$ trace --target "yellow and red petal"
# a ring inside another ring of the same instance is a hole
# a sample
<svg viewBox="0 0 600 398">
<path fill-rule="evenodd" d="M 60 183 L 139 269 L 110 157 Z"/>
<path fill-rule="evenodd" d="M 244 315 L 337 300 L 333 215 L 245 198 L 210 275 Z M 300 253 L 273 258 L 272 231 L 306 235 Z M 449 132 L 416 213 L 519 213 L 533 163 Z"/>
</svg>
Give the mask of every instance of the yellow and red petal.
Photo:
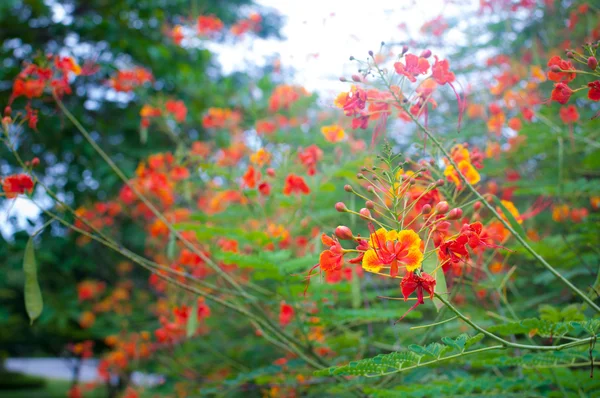
<svg viewBox="0 0 600 398">
<path fill-rule="evenodd" d="M 415 248 L 419 249 L 421 244 L 421 239 L 417 233 L 413 230 L 403 230 L 397 233 L 397 240 L 401 243 L 403 248 Z"/>
<path fill-rule="evenodd" d="M 410 249 L 407 254 L 401 258 L 398 258 L 398 261 L 405 265 L 407 272 L 412 272 L 420 267 L 423 260 L 423 254 L 420 249 L 418 247 Z"/>
<path fill-rule="evenodd" d="M 394 241 L 398 239 L 398 231 L 394 230 L 391 230 L 386 233 L 386 240 L 389 241 Z"/>
<path fill-rule="evenodd" d="M 464 160 L 458 163 L 458 165 L 459 169 L 464 176 L 466 177 L 467 181 L 471 184 L 475 184 L 479 182 L 481 178 L 479 173 L 472 165 L 469 161 Z"/>
<path fill-rule="evenodd" d="M 383 265 L 376 253 L 373 249 L 370 249 L 365 252 L 362 262 L 362 268 L 369 272 L 379 272 Z"/>
<path fill-rule="evenodd" d="M 388 232 L 385 228 L 381 228 L 374 232 L 376 233 L 371 235 L 369 242 L 369 246 L 373 248 L 379 248 L 379 244 L 381 244 L 381 246 L 385 246 L 386 239 Z"/>
</svg>

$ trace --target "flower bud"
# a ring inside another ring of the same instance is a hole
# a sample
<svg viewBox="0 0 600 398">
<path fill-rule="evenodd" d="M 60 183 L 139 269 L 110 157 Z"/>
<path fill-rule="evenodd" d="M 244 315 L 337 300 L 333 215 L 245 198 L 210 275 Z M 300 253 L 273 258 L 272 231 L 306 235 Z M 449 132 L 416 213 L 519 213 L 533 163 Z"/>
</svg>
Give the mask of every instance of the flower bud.
<svg viewBox="0 0 600 398">
<path fill-rule="evenodd" d="M 435 208 L 436 212 L 440 214 L 444 214 L 449 211 L 449 206 L 447 202 L 446 201 L 442 201 L 438 203 Z"/>
<path fill-rule="evenodd" d="M 4 116 L 10 116 L 12 112 L 12 110 L 10 106 L 6 106 L 4 110 Z"/>
<path fill-rule="evenodd" d="M 402 55 L 404 55 L 407 51 L 408 53 L 409 47 L 406 45 L 404 45 L 402 48 Z"/>
<path fill-rule="evenodd" d="M 346 78 L 342 76 L 342 77 L 339 78 L 339 81 L 341 82 L 345 82 L 348 80 Z"/>
<path fill-rule="evenodd" d="M 596 58 L 592 56 L 590 56 L 587 61 L 587 64 L 589 68 L 593 71 L 595 71 L 598 65 L 598 62 Z"/>
<path fill-rule="evenodd" d="M 424 50 L 420 55 L 420 57 L 425 58 L 429 58 L 432 54 L 431 50 L 427 49 L 428 50 Z"/>
<path fill-rule="evenodd" d="M 365 202 L 365 205 L 367 209 L 374 209 L 375 205 L 375 203 L 373 201 L 369 200 Z"/>
<path fill-rule="evenodd" d="M 446 182 L 442 179 L 438 179 L 436 182 L 436 186 L 440 187 L 444 185 L 445 183 Z"/>
<path fill-rule="evenodd" d="M 476 202 L 475 202 L 474 206 L 474 210 L 477 211 L 479 211 L 480 210 L 482 205 L 480 201 Z"/>
<path fill-rule="evenodd" d="M 364 175 L 362 173 L 358 173 L 356 177 L 358 178 L 356 179 L 364 179 Z"/>
<path fill-rule="evenodd" d="M 351 61 L 355 60 L 356 59 L 352 56 L 350 56 L 349 59 Z"/>
<path fill-rule="evenodd" d="M 432 208 L 430 204 L 425 204 L 422 209 L 421 212 L 424 216 L 425 215 L 429 214 L 432 210 Z"/>
<path fill-rule="evenodd" d="M 574 58 L 574 54 L 570 51 L 569 50 L 566 54 L 567 57 L 572 59 Z"/>
<path fill-rule="evenodd" d="M 361 78 L 359 75 L 353 74 L 351 77 L 354 82 L 361 82 L 362 79 Z"/>
<path fill-rule="evenodd" d="M 462 217 L 463 213 L 462 209 L 458 208 L 453 208 L 455 209 L 450 210 L 447 217 L 445 217 L 449 220 L 456 220 Z"/>
<path fill-rule="evenodd" d="M 349 210 L 343 202 L 337 202 L 335 205 L 335 209 L 339 212 L 346 212 Z"/>
<path fill-rule="evenodd" d="M 353 236 L 352 232 L 349 227 L 345 226 L 338 226 L 335 230 L 335 235 L 341 240 L 352 240 Z"/>
<path fill-rule="evenodd" d="M 268 176 L 273 177 L 275 177 L 275 173 L 274 169 L 270 168 L 267 168 L 266 172 Z"/>
<path fill-rule="evenodd" d="M 370 50 L 368 53 L 371 57 L 374 55 L 373 51 Z"/>
<path fill-rule="evenodd" d="M 369 219 L 372 218 L 371 213 L 367 208 L 361 208 L 359 212 L 361 216 L 361 218 L 365 219 Z"/>
<path fill-rule="evenodd" d="M 33 167 L 37 167 L 35 166 L 39 165 L 40 161 L 38 157 L 34 157 L 31 161 L 31 166 Z"/>
<path fill-rule="evenodd" d="M 344 190 L 347 192 L 352 192 L 353 190 L 352 186 L 348 184 L 347 183 L 344 187 Z"/>
<path fill-rule="evenodd" d="M 561 72 L 561 68 L 558 65 L 554 65 L 550 67 L 551 71 L 557 73 Z"/>
</svg>

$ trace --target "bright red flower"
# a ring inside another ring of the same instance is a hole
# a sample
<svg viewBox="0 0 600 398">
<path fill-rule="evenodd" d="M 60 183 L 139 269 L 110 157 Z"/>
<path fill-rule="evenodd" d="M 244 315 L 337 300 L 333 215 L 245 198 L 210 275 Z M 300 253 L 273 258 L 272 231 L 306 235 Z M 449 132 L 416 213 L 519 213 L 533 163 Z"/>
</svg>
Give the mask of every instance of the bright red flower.
<svg viewBox="0 0 600 398">
<path fill-rule="evenodd" d="M 289 195 L 293 193 L 300 193 L 306 195 L 310 193 L 310 189 L 306 183 L 303 177 L 293 174 L 289 174 L 286 178 L 284 187 L 283 192 L 285 195 Z"/>
<path fill-rule="evenodd" d="M 62 73 L 66 74 L 69 72 L 75 73 L 73 74 L 78 75 L 81 73 L 81 68 L 73 58 L 69 57 L 63 57 L 57 56 L 54 61 L 55 65 Z"/>
<path fill-rule="evenodd" d="M 467 243 L 472 249 L 477 249 L 478 247 L 501 248 L 504 248 L 502 247 L 486 241 L 487 237 L 483 233 L 483 226 L 481 222 L 477 222 L 470 224 L 464 224 L 460 232 L 460 236 L 466 236 L 468 240 Z"/>
<path fill-rule="evenodd" d="M 320 256 L 319 261 L 319 265 L 321 270 L 327 273 L 341 269 L 343 264 L 343 253 L 341 245 L 337 239 L 338 238 L 332 238 L 322 233 L 321 240 L 325 246 L 329 246 L 329 249 L 323 251 Z"/>
<path fill-rule="evenodd" d="M 294 316 L 294 308 L 290 305 L 282 301 L 280 305 L 279 322 L 281 327 L 284 327 L 288 325 L 292 320 Z"/>
<path fill-rule="evenodd" d="M 353 116 L 357 114 L 361 114 L 365 107 L 368 95 L 366 91 L 353 85 L 350 91 L 341 93 L 337 97 L 334 102 L 336 106 L 343 109 L 346 116 Z"/>
<path fill-rule="evenodd" d="M 253 189 L 256 187 L 257 181 L 260 177 L 260 172 L 257 172 L 253 166 L 249 166 L 246 172 L 243 177 L 243 181 L 245 186 L 251 189 Z"/>
<path fill-rule="evenodd" d="M 449 64 L 448 60 L 439 61 L 437 56 L 434 55 L 435 61 L 432 67 L 432 76 L 437 83 L 441 85 L 454 82 L 455 78 L 454 73 L 449 70 Z"/>
<path fill-rule="evenodd" d="M 197 303 L 198 303 L 197 310 L 197 316 L 199 320 L 202 320 L 210 316 L 211 312 L 210 308 L 206 303 L 204 297 L 199 297 Z"/>
<path fill-rule="evenodd" d="M 574 123 L 578 121 L 580 116 L 578 112 L 576 107 L 574 105 L 570 105 L 565 107 L 561 107 L 560 111 L 559 112 L 561 118 L 563 122 L 567 124 L 572 123 Z"/>
<path fill-rule="evenodd" d="M 413 292 L 417 291 L 417 301 L 397 322 L 401 321 L 406 315 L 420 305 L 424 303 L 424 291 L 428 293 L 431 299 L 433 299 L 436 280 L 430 275 L 424 272 L 422 272 L 420 276 L 413 272 L 407 272 L 403 278 L 400 285 L 404 300 L 407 301 L 409 297 Z"/>
<path fill-rule="evenodd" d="M 457 238 L 448 240 L 441 243 L 438 249 L 438 256 L 442 263 L 443 270 L 446 270 L 450 264 L 457 264 L 465 261 L 469 259 L 469 253 L 466 246 L 469 241 L 469 236 L 462 234 L 457 237 Z"/>
<path fill-rule="evenodd" d="M 313 144 L 298 153 L 299 160 L 303 165 L 307 167 L 307 173 L 310 177 L 316 173 L 316 167 L 317 163 L 323 156 L 323 152 L 317 145 Z"/>
<path fill-rule="evenodd" d="M 42 96 L 44 89 L 46 85 L 45 81 L 38 79 L 30 79 L 26 80 L 18 78 L 14 81 L 13 88 L 12 98 L 16 98 L 20 96 L 24 96 L 30 99 Z"/>
<path fill-rule="evenodd" d="M 574 71 L 575 69 L 570 61 L 563 60 L 558 56 L 553 56 L 548 62 L 547 66 L 551 68 L 548 73 L 548 79 L 557 82 L 565 82 L 567 83 L 571 81 L 576 78 L 576 73 L 572 72 L 556 72 L 552 70 L 552 66 L 556 66 L 562 70 L 567 71 Z"/>
<path fill-rule="evenodd" d="M 270 183 L 262 181 L 264 182 L 259 183 L 258 188 L 259 192 L 264 196 L 266 196 L 270 195 L 271 189 Z"/>
<path fill-rule="evenodd" d="M 522 110 L 522 114 L 525 120 L 529 121 L 530 122 L 532 121 L 534 116 L 534 112 L 529 108 L 523 108 Z"/>
<path fill-rule="evenodd" d="M 187 109 L 183 101 L 179 100 L 168 100 L 165 105 L 166 111 L 171 114 L 172 114 L 175 120 L 180 123 L 184 121 L 186 117 L 187 113 Z"/>
<path fill-rule="evenodd" d="M 7 199 L 16 198 L 19 194 L 30 193 L 32 192 L 34 185 L 33 181 L 29 175 L 23 174 L 17 174 L 6 177 L 2 181 L 2 187 Z"/>
<path fill-rule="evenodd" d="M 222 21 L 218 18 L 212 15 L 206 16 L 199 16 L 197 20 L 197 28 L 199 35 L 209 35 L 216 32 L 220 31 L 224 26 Z"/>
<path fill-rule="evenodd" d="M 571 94 L 572 96 L 573 91 L 567 84 L 563 83 L 555 83 L 555 87 L 552 91 L 551 96 L 551 100 L 555 101 L 561 104 L 565 104 L 569 101 Z"/>
<path fill-rule="evenodd" d="M 511 118 L 508 122 L 508 126 L 512 129 L 518 132 L 519 131 L 522 129 L 522 124 L 521 120 L 517 117 L 513 117 L 515 118 Z"/>
<path fill-rule="evenodd" d="M 596 101 L 600 101 L 600 80 L 596 80 L 596 81 L 588 83 L 588 87 L 590 88 L 588 92 L 588 98 L 591 100 Z"/>
<path fill-rule="evenodd" d="M 430 65 L 427 59 L 417 56 L 413 54 L 407 54 L 405 57 L 406 65 L 401 62 L 397 62 L 393 65 L 397 73 L 405 76 L 412 82 L 416 82 L 416 76 L 421 74 L 423 75 L 427 73 L 429 69 Z"/>
</svg>

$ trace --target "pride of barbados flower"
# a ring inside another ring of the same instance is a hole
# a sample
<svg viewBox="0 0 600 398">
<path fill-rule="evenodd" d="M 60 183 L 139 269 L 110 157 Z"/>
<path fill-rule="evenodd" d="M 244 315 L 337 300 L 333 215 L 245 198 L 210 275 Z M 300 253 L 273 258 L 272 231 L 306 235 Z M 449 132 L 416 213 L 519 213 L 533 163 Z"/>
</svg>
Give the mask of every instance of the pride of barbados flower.
<svg viewBox="0 0 600 398">
<path fill-rule="evenodd" d="M 400 231 L 392 230 L 388 231 L 383 227 L 374 232 L 374 227 L 370 223 L 371 235 L 369 242 L 369 248 L 364 254 L 362 262 L 362 266 L 366 271 L 378 273 L 384 268 L 389 268 L 391 277 L 398 275 L 400 267 L 404 267 L 408 273 L 419 269 L 424 258 L 421 249 L 422 240 L 415 231 L 409 229 Z"/>
</svg>

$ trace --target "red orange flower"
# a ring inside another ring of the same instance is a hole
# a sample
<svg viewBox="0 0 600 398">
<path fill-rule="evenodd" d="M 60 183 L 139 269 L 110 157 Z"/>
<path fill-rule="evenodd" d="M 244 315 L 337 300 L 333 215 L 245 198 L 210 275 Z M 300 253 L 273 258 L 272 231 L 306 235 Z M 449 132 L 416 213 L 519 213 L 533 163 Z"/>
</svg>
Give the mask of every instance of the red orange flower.
<svg viewBox="0 0 600 398">
<path fill-rule="evenodd" d="M 576 78 L 576 73 L 569 71 L 574 71 L 575 69 L 570 61 L 564 60 L 558 56 L 554 56 L 549 60 L 547 65 L 550 69 L 548 73 L 548 79 L 557 82 L 565 82 L 567 83 L 571 81 Z M 553 67 L 556 67 L 563 71 L 556 71 L 552 70 Z"/>
<path fill-rule="evenodd" d="M 290 174 L 286 177 L 283 192 L 285 195 L 289 195 L 293 193 L 300 193 L 306 195 L 310 193 L 310 189 L 306 183 L 303 177 L 294 174 Z"/>
<path fill-rule="evenodd" d="M 566 104 L 569 100 L 573 92 L 573 91 L 567 84 L 563 83 L 556 83 L 554 88 L 551 93 L 551 100 L 555 101 L 561 104 Z"/>
<path fill-rule="evenodd" d="M 314 144 L 298 152 L 298 156 L 300 161 L 307 169 L 307 173 L 310 177 L 316 173 L 316 166 L 319 160 L 321 160 L 323 156 L 323 151 L 317 146 Z"/>
<path fill-rule="evenodd" d="M 437 56 L 434 55 L 435 61 L 432 67 L 432 76 L 437 83 L 441 85 L 454 82 L 455 78 L 454 73 L 449 70 L 449 64 L 448 60 L 439 61 Z"/>
<path fill-rule="evenodd" d="M 197 28 L 199 35 L 204 36 L 212 34 L 219 31 L 223 28 L 223 22 L 218 18 L 213 15 L 204 16 L 200 15 L 197 20 Z"/>
<path fill-rule="evenodd" d="M 30 193 L 32 192 L 34 185 L 33 181 L 29 175 L 23 174 L 15 174 L 2 179 L 2 187 L 5 194 L 8 199 L 16 198 L 19 194 Z"/>
<path fill-rule="evenodd" d="M 288 325 L 292 320 L 294 316 L 294 308 L 290 305 L 282 301 L 280 304 L 279 322 L 281 327 L 284 327 Z"/>
<path fill-rule="evenodd" d="M 187 113 L 187 109 L 183 101 L 179 100 L 168 100 L 165 105 L 166 111 L 171 114 L 172 114 L 175 120 L 180 123 L 184 121 L 186 117 Z"/>
<path fill-rule="evenodd" d="M 590 82 L 587 86 L 589 87 L 588 96 L 589 99 L 595 101 L 600 101 L 600 80 L 595 80 L 597 81 Z"/>
<path fill-rule="evenodd" d="M 561 107 L 559 114 L 562 121 L 567 124 L 572 123 L 574 123 L 578 121 L 580 116 L 577 109 L 574 105 L 570 105 L 566 107 Z"/>
<path fill-rule="evenodd" d="M 419 57 L 413 54 L 407 54 L 405 57 L 406 66 L 403 62 L 397 62 L 393 65 L 397 73 L 405 76 L 412 82 L 416 82 L 416 76 L 425 74 L 428 72 L 430 65 L 428 60 L 422 57 Z"/>
</svg>

